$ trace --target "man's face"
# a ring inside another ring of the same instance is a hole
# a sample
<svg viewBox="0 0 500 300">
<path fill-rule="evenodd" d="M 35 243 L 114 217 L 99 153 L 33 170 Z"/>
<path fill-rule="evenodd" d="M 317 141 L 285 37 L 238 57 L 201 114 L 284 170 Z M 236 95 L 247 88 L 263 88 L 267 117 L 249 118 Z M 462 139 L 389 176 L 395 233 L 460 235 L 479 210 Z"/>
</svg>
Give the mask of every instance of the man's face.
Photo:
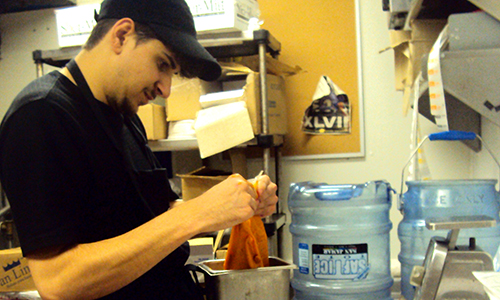
<svg viewBox="0 0 500 300">
<path fill-rule="evenodd" d="M 111 89 L 106 91 L 106 97 L 107 103 L 117 111 L 127 115 L 132 115 L 137 113 L 138 107 L 145 104 L 159 96 L 166 98 L 170 95 L 172 76 L 180 70 L 171 51 L 165 47 L 165 45 L 158 40 L 154 39 L 138 42 L 138 45 L 134 37 L 128 41 L 119 57 L 113 82 Z"/>
</svg>

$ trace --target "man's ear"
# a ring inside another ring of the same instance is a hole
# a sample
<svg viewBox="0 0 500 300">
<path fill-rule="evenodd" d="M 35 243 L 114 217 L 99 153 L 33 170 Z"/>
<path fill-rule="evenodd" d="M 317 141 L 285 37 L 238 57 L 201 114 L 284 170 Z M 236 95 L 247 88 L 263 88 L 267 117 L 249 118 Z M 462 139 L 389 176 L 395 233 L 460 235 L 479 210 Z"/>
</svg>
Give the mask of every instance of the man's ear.
<svg viewBox="0 0 500 300">
<path fill-rule="evenodd" d="M 135 24 L 133 20 L 129 18 L 124 18 L 117 21 L 110 31 L 111 35 L 111 39 L 112 43 L 111 43 L 113 51 L 117 54 L 121 53 L 122 50 L 126 42 L 131 39 L 131 38 L 135 32 Z"/>
</svg>

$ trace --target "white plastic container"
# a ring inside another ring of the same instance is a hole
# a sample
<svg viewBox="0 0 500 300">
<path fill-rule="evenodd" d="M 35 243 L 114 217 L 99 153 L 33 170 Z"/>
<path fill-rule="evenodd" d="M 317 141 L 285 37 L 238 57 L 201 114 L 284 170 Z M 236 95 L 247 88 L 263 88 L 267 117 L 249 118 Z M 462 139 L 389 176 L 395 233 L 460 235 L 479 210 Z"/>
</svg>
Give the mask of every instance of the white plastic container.
<svg viewBox="0 0 500 300">
<path fill-rule="evenodd" d="M 325 299 L 392 299 L 389 292 L 393 282 L 390 271 L 390 248 L 389 233 L 392 228 L 392 223 L 389 218 L 389 212 L 391 205 L 391 189 L 389 183 L 382 181 L 372 181 L 364 184 L 350 185 L 336 185 L 318 184 L 310 182 L 295 183 L 290 186 L 288 205 L 292 215 L 290 230 L 293 240 L 293 260 L 299 269 L 295 270 L 291 284 L 295 291 L 295 300 L 311 299 L 320 300 Z"/>
</svg>

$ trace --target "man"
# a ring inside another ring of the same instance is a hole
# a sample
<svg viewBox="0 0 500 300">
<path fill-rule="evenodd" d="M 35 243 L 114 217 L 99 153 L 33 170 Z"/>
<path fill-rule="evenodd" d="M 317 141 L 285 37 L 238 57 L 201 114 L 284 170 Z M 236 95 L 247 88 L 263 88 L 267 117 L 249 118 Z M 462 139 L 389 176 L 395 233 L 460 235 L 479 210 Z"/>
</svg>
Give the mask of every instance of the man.
<svg viewBox="0 0 500 300">
<path fill-rule="evenodd" d="M 0 179 L 10 203 L 24 255 L 27 259 L 36 286 L 43 299 L 203 299 L 183 266 L 190 252 L 186 241 L 198 234 L 231 227 L 255 215 L 266 216 L 274 212 L 277 200 L 275 184 L 266 175 L 259 177 L 256 191 L 242 176 L 234 175 L 200 196 L 170 209 L 169 205 L 178 197 L 171 191 L 165 172 L 147 146 L 143 127 L 136 115 L 137 108 L 158 96 L 169 97 L 172 76 L 177 73 L 188 77 L 197 76 L 206 80 L 214 80 L 220 76 L 220 66 L 197 41 L 192 17 L 184 0 L 105 0 L 102 4 L 100 14 L 96 16 L 97 24 L 84 48 L 63 70 L 52 72 L 32 82 L 14 100 L 0 127 Z"/>
</svg>

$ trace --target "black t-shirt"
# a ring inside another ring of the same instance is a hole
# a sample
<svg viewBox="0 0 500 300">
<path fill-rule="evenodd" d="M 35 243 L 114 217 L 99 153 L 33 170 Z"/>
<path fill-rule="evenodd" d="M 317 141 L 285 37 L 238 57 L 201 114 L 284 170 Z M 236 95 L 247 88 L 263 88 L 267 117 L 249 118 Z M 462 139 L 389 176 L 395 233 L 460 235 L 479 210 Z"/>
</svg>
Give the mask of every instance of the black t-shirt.
<svg viewBox="0 0 500 300">
<path fill-rule="evenodd" d="M 167 198 L 155 202 L 141 195 L 142 181 L 152 182 L 140 175 L 135 184 L 132 178 L 138 169 L 144 169 L 148 159 L 139 155 L 145 151 L 139 144 L 133 144 L 134 136 L 128 130 L 130 123 L 124 122 L 124 117 L 103 103 L 94 99 L 105 117 L 112 132 L 125 148 L 121 149 L 116 148 L 107 136 L 78 87 L 58 72 L 54 71 L 32 82 L 17 96 L 5 116 L 0 129 L 0 179 L 10 204 L 24 255 L 47 247 L 96 242 L 123 234 L 150 220 L 152 216 L 151 210 L 158 214 L 168 209 L 168 201 L 174 200 L 176 195 L 168 188 Z M 102 299 L 198 299 L 194 292 L 190 275 L 182 268 L 189 254 L 189 246 L 185 243 L 147 273 L 129 285 Z M 133 174 L 127 168 L 130 164 L 127 159 L 127 155 L 135 159 Z M 131 121 L 143 131 L 142 125 L 135 116 Z M 153 176 L 156 170 L 145 170 L 147 176 Z"/>
</svg>

